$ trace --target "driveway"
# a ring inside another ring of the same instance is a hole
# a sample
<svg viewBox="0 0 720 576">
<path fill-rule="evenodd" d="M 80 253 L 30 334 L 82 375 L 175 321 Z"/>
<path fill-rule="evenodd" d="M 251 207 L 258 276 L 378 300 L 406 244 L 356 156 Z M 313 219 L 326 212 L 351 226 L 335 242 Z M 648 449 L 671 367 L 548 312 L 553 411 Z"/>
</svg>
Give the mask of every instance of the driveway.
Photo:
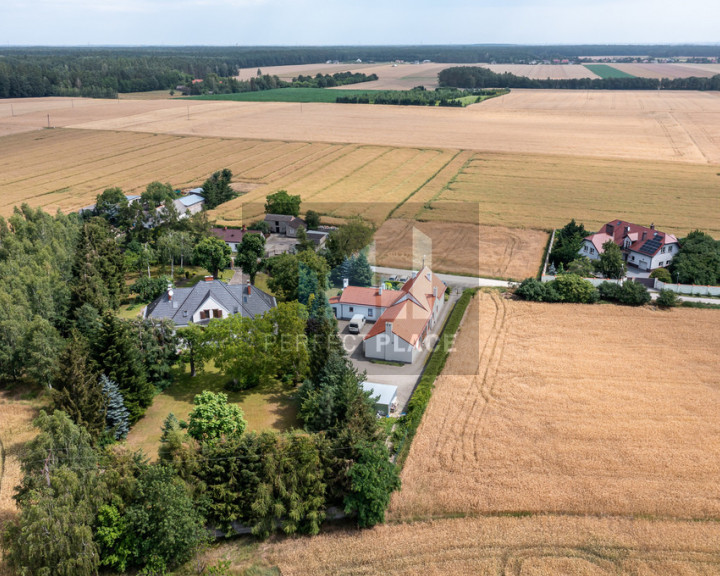
<svg viewBox="0 0 720 576">
<path fill-rule="evenodd" d="M 266 239 L 265 250 L 267 256 L 272 256 L 284 253 L 291 252 L 296 244 L 298 243 L 297 239 L 278 234 L 272 234 Z"/>
<path fill-rule="evenodd" d="M 367 381 L 383 384 L 398 386 L 397 394 L 398 410 L 394 415 L 399 415 L 405 412 L 409 400 L 421 376 L 430 351 L 424 348 L 414 363 L 398 365 L 381 363 L 377 361 L 371 361 L 364 356 L 362 344 L 363 339 L 375 323 L 367 322 L 359 335 L 349 333 L 347 329 L 349 320 L 338 320 L 339 336 L 350 359 L 359 372 L 365 372 Z M 443 325 L 450 311 L 459 297 L 460 291 L 452 290 L 450 298 L 445 304 L 431 334 L 436 335 Z M 434 343 L 434 338 L 429 340 Z"/>
</svg>

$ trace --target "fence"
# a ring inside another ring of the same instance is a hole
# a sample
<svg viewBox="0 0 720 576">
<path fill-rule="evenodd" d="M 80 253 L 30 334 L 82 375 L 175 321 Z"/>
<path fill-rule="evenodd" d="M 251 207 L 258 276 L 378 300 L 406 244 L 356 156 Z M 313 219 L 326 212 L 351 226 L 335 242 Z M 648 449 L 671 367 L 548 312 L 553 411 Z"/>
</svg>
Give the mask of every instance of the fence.
<svg viewBox="0 0 720 576">
<path fill-rule="evenodd" d="M 666 283 L 656 279 L 655 280 L 654 288 L 658 290 L 665 289 L 681 294 L 696 296 L 720 296 L 720 286 L 693 285 L 681 284 Z"/>
</svg>

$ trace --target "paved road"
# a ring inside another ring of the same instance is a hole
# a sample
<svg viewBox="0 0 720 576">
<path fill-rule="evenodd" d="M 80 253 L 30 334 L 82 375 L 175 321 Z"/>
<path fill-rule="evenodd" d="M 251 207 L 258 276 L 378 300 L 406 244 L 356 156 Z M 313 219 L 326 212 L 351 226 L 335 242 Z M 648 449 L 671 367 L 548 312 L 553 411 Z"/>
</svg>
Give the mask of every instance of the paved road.
<svg viewBox="0 0 720 576">
<path fill-rule="evenodd" d="M 681 301 L 694 302 L 698 302 L 708 304 L 720 305 L 720 299 L 716 298 L 701 297 L 695 296 L 691 296 L 678 294 L 679 300 Z M 659 295 L 659 292 L 654 290 L 650 290 L 650 295 L 653 300 L 657 299 Z"/>
<path fill-rule="evenodd" d="M 437 273 L 436 275 L 444 282 L 450 286 L 462 288 L 471 288 L 484 286 L 487 287 L 509 287 L 512 283 L 507 281 L 485 278 Z M 403 269 L 373 266 L 372 269 L 376 273 L 387 276 L 393 276 L 410 277 L 413 271 Z"/>
</svg>

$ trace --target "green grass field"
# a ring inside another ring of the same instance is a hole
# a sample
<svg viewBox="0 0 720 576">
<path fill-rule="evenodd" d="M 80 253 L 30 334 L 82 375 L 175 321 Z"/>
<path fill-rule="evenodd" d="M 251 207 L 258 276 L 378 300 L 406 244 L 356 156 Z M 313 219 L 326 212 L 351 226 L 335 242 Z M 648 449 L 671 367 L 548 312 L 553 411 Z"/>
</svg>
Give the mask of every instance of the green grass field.
<svg viewBox="0 0 720 576">
<path fill-rule="evenodd" d="M 205 371 L 191 379 L 188 367 L 179 367 L 175 369 L 174 382 L 169 388 L 157 395 L 143 417 L 133 427 L 127 439 L 127 445 L 134 450 L 141 449 L 149 458 L 156 459 L 160 441 L 161 429 L 165 419 L 170 412 L 182 420 L 187 420 L 190 412 L 193 408 L 193 398 L 205 390 L 227 393 L 229 402 L 236 403 L 243 411 L 248 424 L 248 430 L 257 431 L 268 430 L 283 431 L 300 426 L 297 416 L 297 406 L 294 397 L 295 390 L 279 384 L 263 386 L 241 392 L 228 392 L 223 389 L 227 379 L 218 373 L 211 363 L 206 366 Z"/>
<path fill-rule="evenodd" d="M 320 88 L 279 88 L 279 89 L 229 94 L 205 95 L 190 97 L 186 99 L 201 100 L 216 100 L 233 101 L 256 102 L 288 102 L 309 103 L 313 102 L 328 103 L 335 103 L 337 96 L 353 96 L 371 93 L 374 91 L 362 90 L 345 90 L 339 91 Z"/>
<path fill-rule="evenodd" d="M 635 76 L 608 65 L 604 64 L 585 64 L 585 68 L 604 79 L 613 78 L 635 78 Z"/>
</svg>

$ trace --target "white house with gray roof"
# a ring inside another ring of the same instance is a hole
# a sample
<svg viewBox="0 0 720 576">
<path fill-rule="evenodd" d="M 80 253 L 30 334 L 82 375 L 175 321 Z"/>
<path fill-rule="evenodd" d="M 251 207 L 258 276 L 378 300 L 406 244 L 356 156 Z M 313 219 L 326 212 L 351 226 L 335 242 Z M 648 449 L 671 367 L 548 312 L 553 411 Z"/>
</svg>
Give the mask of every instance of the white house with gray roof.
<svg viewBox="0 0 720 576">
<path fill-rule="evenodd" d="M 276 306 L 276 301 L 274 297 L 249 284 L 229 285 L 210 276 L 191 288 L 168 289 L 164 294 L 147 306 L 144 312 L 144 318 L 159 319 L 171 319 L 177 327 L 186 327 L 190 322 L 201 325 L 206 324 L 212 319 L 219 319 L 238 314 L 249 318 L 263 314 Z"/>
</svg>

